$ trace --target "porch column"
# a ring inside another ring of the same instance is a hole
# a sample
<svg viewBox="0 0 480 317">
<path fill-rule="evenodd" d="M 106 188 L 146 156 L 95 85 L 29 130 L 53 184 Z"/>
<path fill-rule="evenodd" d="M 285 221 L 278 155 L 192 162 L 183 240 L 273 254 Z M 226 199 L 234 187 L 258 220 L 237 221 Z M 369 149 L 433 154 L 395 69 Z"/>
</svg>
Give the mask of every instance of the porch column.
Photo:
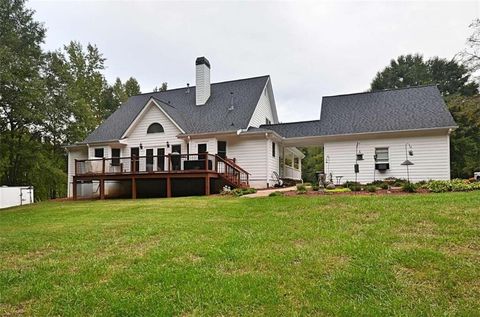
<svg viewBox="0 0 480 317">
<path fill-rule="evenodd" d="M 208 174 L 205 178 L 205 195 L 210 195 L 210 177 Z"/>
<path fill-rule="evenodd" d="M 75 177 L 73 177 L 73 189 L 72 187 L 73 193 L 73 200 L 77 200 L 77 182 Z"/>
<path fill-rule="evenodd" d="M 135 177 L 132 177 L 131 182 L 132 183 L 131 186 L 131 191 L 132 191 L 131 193 L 132 199 L 136 199 L 137 195 L 136 181 Z"/>
<path fill-rule="evenodd" d="M 99 178 L 100 194 L 100 199 L 105 199 L 105 181 L 102 177 L 100 180 Z"/>
<path fill-rule="evenodd" d="M 172 196 L 171 193 L 171 180 L 170 176 L 167 176 L 166 181 L 166 190 L 167 198 L 170 198 Z"/>
</svg>

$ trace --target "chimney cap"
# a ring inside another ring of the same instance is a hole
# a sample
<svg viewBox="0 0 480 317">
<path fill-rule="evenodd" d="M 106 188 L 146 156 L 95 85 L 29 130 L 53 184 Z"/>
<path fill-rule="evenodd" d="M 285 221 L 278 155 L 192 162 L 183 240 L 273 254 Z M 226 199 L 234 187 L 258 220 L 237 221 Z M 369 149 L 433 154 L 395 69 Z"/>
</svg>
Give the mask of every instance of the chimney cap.
<svg viewBox="0 0 480 317">
<path fill-rule="evenodd" d="M 202 64 L 206 65 L 209 69 L 210 67 L 210 63 L 206 57 L 197 57 L 195 64 L 198 65 L 204 65 Z"/>
</svg>

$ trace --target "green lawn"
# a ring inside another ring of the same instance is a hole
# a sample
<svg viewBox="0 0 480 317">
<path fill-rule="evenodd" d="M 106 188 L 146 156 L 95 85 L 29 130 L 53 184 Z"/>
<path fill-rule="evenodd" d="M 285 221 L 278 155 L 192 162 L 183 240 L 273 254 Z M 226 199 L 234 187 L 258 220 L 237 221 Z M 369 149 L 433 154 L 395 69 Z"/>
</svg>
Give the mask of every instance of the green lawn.
<svg viewBox="0 0 480 317">
<path fill-rule="evenodd" d="M 251 315 L 288 316 L 304 315 L 377 316 L 395 315 L 399 316 L 442 315 L 480 316 L 480 192 L 402 196 L 348 196 L 248 198 L 200 197 L 165 199 L 74 202 L 50 202 L 0 211 L 0 316 L 31 315 L 72 316 L 76 315 L 157 316 Z"/>
</svg>

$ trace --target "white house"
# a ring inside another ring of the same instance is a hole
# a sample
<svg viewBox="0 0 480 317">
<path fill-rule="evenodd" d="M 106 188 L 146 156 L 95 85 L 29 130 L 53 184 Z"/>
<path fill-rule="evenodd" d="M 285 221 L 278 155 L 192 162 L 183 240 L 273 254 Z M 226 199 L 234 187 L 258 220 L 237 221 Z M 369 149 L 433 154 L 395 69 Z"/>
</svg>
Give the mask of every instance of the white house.
<svg viewBox="0 0 480 317">
<path fill-rule="evenodd" d="M 416 182 L 423 180 L 450 180 L 450 132 L 457 126 L 448 110 L 438 89 L 433 85 L 415 87 L 324 97 L 322 101 L 320 120 L 273 125 L 267 128 L 285 136 L 283 146 L 298 146 L 323 145 L 324 151 L 325 173 L 335 182 L 356 181 L 366 183 L 391 177 L 407 179 Z M 414 165 L 403 165 L 407 160 Z"/>
<path fill-rule="evenodd" d="M 225 185 L 236 187 L 247 186 L 262 188 L 274 186 L 279 177 L 296 181 L 301 180 L 301 161 L 304 156 L 296 147 L 323 145 L 325 150 L 325 172 L 338 181 L 355 180 L 367 182 L 388 177 L 406 178 L 406 166 L 400 164 L 407 159 L 415 165 L 409 166 L 410 178 L 415 181 L 427 179 L 449 179 L 449 132 L 456 126 L 435 86 L 429 86 L 328 97 L 323 98 L 320 119 L 306 122 L 279 123 L 270 76 L 264 76 L 210 84 L 210 63 L 205 57 L 196 58 L 196 86 L 143 94 L 131 97 L 82 142 L 68 146 L 68 192 L 70 197 L 147 196 L 172 196 L 216 193 Z"/>
</svg>

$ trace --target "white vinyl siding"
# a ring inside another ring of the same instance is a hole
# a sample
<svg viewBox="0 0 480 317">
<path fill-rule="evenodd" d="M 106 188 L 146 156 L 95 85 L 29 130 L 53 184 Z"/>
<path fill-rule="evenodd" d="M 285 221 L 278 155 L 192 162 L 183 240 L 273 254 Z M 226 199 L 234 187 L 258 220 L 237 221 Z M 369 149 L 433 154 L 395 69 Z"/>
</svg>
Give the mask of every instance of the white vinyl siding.
<svg viewBox="0 0 480 317">
<path fill-rule="evenodd" d="M 250 173 L 250 186 L 257 188 L 263 188 L 267 187 L 267 174 L 268 164 L 267 155 L 269 155 L 269 151 L 267 149 L 268 144 L 266 138 L 256 138 L 236 137 L 227 139 L 227 157 L 233 159 L 235 158 L 238 165 Z"/>
<path fill-rule="evenodd" d="M 383 138 L 360 140 L 329 142 L 324 143 L 324 148 L 325 162 L 328 158 L 328 163 L 325 163 L 325 171 L 327 174 L 332 173 L 334 181 L 337 176 L 343 176 L 342 182 L 355 180 L 354 166 L 355 162 L 355 146 L 357 141 L 360 142 L 359 149 L 363 154 L 364 160 L 358 161 L 360 171 L 358 174 L 358 181 L 362 183 L 366 183 L 389 177 L 401 178 L 406 179 L 407 175 L 406 167 L 401 165 L 405 159 L 405 143 L 411 144 L 414 155 L 407 158 L 415 164 L 409 167 L 410 175 L 410 179 L 415 182 L 432 179 L 437 180 L 450 180 L 449 138 L 449 134 L 440 135 L 409 137 Z M 388 153 L 381 154 L 378 158 L 386 158 L 389 160 L 384 162 L 389 164 L 389 169 L 383 172 L 374 169 L 375 165 L 374 157 L 376 148 L 388 148 Z"/>
<path fill-rule="evenodd" d="M 274 117 L 272 111 L 272 107 L 269 96 L 268 92 L 266 93 L 262 93 L 258 103 L 252 116 L 249 123 L 249 126 L 258 127 L 266 123 L 266 119 L 270 120 L 270 122 L 275 123 Z M 268 88 L 266 86 L 265 90 Z"/>
<path fill-rule="evenodd" d="M 217 152 L 217 139 L 213 138 L 210 138 L 206 139 L 192 139 L 190 142 L 190 148 L 189 150 L 191 154 L 196 154 L 198 151 L 198 145 L 201 144 L 206 144 L 207 146 L 207 152 L 210 154 L 216 154 Z M 228 157 L 228 152 L 227 155 Z"/>
<path fill-rule="evenodd" d="M 87 159 L 88 157 L 88 150 L 85 146 L 85 148 L 79 149 L 69 149 L 68 152 L 68 172 L 67 176 L 68 184 L 67 196 L 72 198 L 73 194 L 73 177 L 75 173 L 75 159 Z"/>
<path fill-rule="evenodd" d="M 154 104 L 150 104 L 143 115 L 126 138 L 127 147 L 123 149 L 122 156 L 130 156 L 130 148 L 135 147 L 139 147 L 141 142 L 143 147 L 140 151 L 140 156 L 146 155 L 146 148 L 165 148 L 165 153 L 167 154 L 171 153 L 171 148 L 175 144 L 181 144 L 182 153 L 186 153 L 186 143 L 182 140 L 177 138 L 177 135 L 181 133 L 181 132 L 171 120 Z M 153 123 L 160 123 L 164 129 L 164 133 L 159 133 L 147 134 L 147 128 Z M 171 146 L 168 148 L 167 147 L 167 140 Z"/>
<path fill-rule="evenodd" d="M 278 143 L 268 139 L 267 143 L 268 153 L 267 152 L 268 162 L 268 180 L 267 180 L 270 186 L 273 186 L 276 182 L 276 180 L 273 174 L 274 171 L 278 173 L 280 176 L 279 166 L 280 168 L 279 161 L 279 148 Z M 273 156 L 273 143 L 275 143 L 275 156 Z"/>
</svg>

